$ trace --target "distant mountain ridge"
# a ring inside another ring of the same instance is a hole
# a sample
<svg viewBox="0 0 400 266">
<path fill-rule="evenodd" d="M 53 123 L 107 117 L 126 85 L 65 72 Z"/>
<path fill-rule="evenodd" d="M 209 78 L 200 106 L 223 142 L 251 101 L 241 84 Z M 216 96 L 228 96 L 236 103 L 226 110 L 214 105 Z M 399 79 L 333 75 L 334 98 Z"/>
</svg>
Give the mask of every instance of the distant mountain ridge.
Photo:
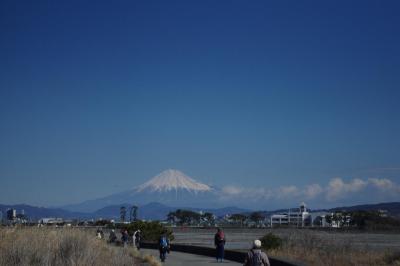
<svg viewBox="0 0 400 266">
<path fill-rule="evenodd" d="M 218 201 L 219 189 L 207 185 L 197 181 L 178 170 L 168 169 L 157 175 L 146 182 L 138 186 L 128 190 L 105 197 L 86 201 L 78 204 L 69 205 L 60 207 L 71 211 L 88 212 L 93 212 L 105 206 L 129 203 L 137 205 L 144 205 L 153 202 L 161 202 L 166 205 L 179 207 L 190 206 L 199 208 L 216 207 L 223 207 L 217 205 Z"/>
<path fill-rule="evenodd" d="M 249 213 L 252 211 L 235 207 L 229 207 L 219 206 L 221 203 L 218 196 L 221 191 L 217 188 L 202 183 L 186 175 L 181 171 L 172 169 L 168 169 L 155 176 L 144 183 L 131 189 L 102 198 L 90 200 L 77 204 L 64 206 L 59 208 L 43 208 L 26 205 L 0 205 L 0 209 L 5 217 L 6 208 L 13 208 L 19 210 L 24 209 L 27 215 L 34 219 L 38 218 L 47 217 L 74 218 L 88 219 L 95 218 L 114 219 L 118 220 L 120 215 L 120 207 L 124 206 L 128 208 L 134 204 L 140 207 L 138 214 L 140 219 L 153 220 L 163 220 L 169 212 L 173 211 L 179 208 L 188 210 L 210 212 L 218 216 L 235 213 Z M 319 211 L 352 210 L 376 210 L 383 209 L 388 211 L 391 216 L 400 216 L 400 202 L 391 202 L 389 203 L 369 204 L 320 210 Z M 286 209 L 271 211 L 262 211 L 267 215 L 274 213 L 288 211 Z"/>
<path fill-rule="evenodd" d="M 96 211 L 91 213 L 71 212 L 67 210 L 32 206 L 24 204 L 19 204 L 15 205 L 0 205 L 0 210 L 5 218 L 7 209 L 16 209 L 18 214 L 23 210 L 28 217 L 33 221 L 43 218 L 50 217 L 68 219 L 100 219 L 98 218 L 119 220 L 120 216 L 120 207 L 124 206 L 128 210 L 133 205 L 129 204 L 112 205 L 104 207 Z M 148 220 L 165 220 L 168 213 L 180 209 L 177 207 L 171 207 L 157 202 L 153 202 L 145 205 L 139 206 L 138 217 L 139 219 Z M 222 216 L 228 214 L 247 212 L 250 210 L 233 207 L 226 207 L 218 209 L 205 209 L 186 207 L 181 209 L 196 211 L 210 212 L 218 216 Z M 127 218 L 129 218 L 129 214 L 127 212 Z"/>
<path fill-rule="evenodd" d="M 46 217 L 57 217 L 67 219 L 97 219 L 101 218 L 106 219 L 114 219 L 118 221 L 119 217 L 120 206 L 125 206 L 129 209 L 132 205 L 128 204 L 114 205 L 107 206 L 90 213 L 72 212 L 67 210 L 32 206 L 24 204 L 12 205 L 0 205 L 0 210 L 5 218 L 7 209 L 11 208 L 16 209 L 19 214 L 23 208 L 26 215 L 33 220 L 35 220 Z M 164 220 L 169 212 L 174 211 L 180 208 L 195 211 L 211 212 L 217 216 L 222 216 L 227 214 L 242 213 L 249 213 L 253 211 L 235 207 L 215 208 L 216 209 L 208 208 L 174 207 L 172 207 L 156 202 L 152 202 L 147 204 L 139 206 L 138 218 L 146 220 Z M 311 210 L 312 212 L 325 211 L 329 212 L 338 211 L 373 210 L 387 210 L 390 215 L 396 217 L 400 217 L 400 202 L 390 202 L 388 203 L 368 204 L 342 207 L 338 207 L 330 209 L 316 210 Z M 279 209 L 281 210 L 266 211 L 262 212 L 269 215 L 272 214 L 287 211 L 287 209 Z"/>
<path fill-rule="evenodd" d="M 38 207 L 25 204 L 8 205 L 0 204 L 0 210 L 2 213 L 4 220 L 6 217 L 6 213 L 8 209 L 14 209 L 18 212 L 16 213 L 21 215 L 22 209 L 29 218 L 34 220 L 39 219 L 45 217 L 54 217 L 67 219 L 72 218 L 76 218 L 89 219 L 91 214 L 78 212 L 73 212 L 66 210 L 58 208 L 54 208 Z"/>
<path fill-rule="evenodd" d="M 400 217 L 400 202 L 387 202 L 387 203 L 367 204 L 350 206 L 336 207 L 328 210 L 333 211 L 354 211 L 359 210 L 370 211 L 387 210 L 390 215 Z"/>
</svg>

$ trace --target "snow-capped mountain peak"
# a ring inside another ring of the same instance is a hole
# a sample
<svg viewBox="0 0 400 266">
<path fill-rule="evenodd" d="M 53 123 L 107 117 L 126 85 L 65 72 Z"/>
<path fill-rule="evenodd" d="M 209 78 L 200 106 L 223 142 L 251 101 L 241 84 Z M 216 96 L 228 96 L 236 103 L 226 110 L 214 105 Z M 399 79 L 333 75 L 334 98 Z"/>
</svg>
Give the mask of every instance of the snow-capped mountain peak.
<svg viewBox="0 0 400 266">
<path fill-rule="evenodd" d="M 200 183 L 186 175 L 178 170 L 170 169 L 164 171 L 158 175 L 154 177 L 145 183 L 137 187 L 135 191 L 140 192 L 146 190 L 159 192 L 166 191 L 177 190 L 181 189 L 196 193 L 199 192 L 205 192 L 210 191 L 213 189 L 205 184 Z"/>
</svg>

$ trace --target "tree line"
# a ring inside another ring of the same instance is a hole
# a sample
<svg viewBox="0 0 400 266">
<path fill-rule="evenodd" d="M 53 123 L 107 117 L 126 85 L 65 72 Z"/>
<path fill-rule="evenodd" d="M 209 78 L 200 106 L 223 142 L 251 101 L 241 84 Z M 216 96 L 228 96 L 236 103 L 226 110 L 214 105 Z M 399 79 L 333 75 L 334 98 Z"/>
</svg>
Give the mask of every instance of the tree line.
<svg viewBox="0 0 400 266">
<path fill-rule="evenodd" d="M 169 212 L 167 216 L 167 220 L 171 223 L 182 225 L 207 225 L 211 226 L 215 223 L 216 217 L 215 215 L 209 212 L 201 213 L 189 210 L 179 209 L 175 211 Z M 265 219 L 265 216 L 260 212 L 253 212 L 249 214 L 233 214 L 225 218 L 234 223 L 242 225 L 249 221 L 253 222 L 258 223 Z"/>
<path fill-rule="evenodd" d="M 400 220 L 394 218 L 386 215 L 381 212 L 377 211 L 344 211 L 340 212 L 336 212 L 329 216 L 326 216 L 326 222 L 329 224 L 335 224 L 339 227 L 350 227 L 365 230 L 375 230 L 400 229 Z"/>
</svg>

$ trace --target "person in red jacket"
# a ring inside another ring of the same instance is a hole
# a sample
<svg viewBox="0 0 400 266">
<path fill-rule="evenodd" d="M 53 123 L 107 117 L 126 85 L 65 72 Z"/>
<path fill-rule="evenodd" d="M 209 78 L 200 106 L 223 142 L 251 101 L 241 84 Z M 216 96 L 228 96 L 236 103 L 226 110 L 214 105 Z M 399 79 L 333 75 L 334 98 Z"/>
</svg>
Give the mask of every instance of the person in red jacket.
<svg viewBox="0 0 400 266">
<path fill-rule="evenodd" d="M 224 258 L 224 248 L 226 241 L 225 235 L 221 228 L 219 228 L 218 227 L 217 232 L 214 237 L 214 242 L 216 249 L 216 260 L 222 262 Z"/>
</svg>

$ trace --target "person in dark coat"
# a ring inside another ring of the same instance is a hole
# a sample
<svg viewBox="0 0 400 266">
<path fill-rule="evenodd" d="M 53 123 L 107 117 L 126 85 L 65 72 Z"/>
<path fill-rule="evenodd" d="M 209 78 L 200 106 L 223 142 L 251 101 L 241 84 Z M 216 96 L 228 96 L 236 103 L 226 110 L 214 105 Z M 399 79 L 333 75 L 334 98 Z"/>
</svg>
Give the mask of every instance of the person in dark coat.
<svg viewBox="0 0 400 266">
<path fill-rule="evenodd" d="M 109 237 L 109 243 L 115 243 L 116 239 L 117 241 L 117 235 L 116 237 L 115 231 L 113 228 L 110 232 Z"/>
<path fill-rule="evenodd" d="M 216 249 L 216 257 L 217 261 L 222 262 L 224 258 L 224 248 L 226 241 L 225 235 L 222 229 L 218 228 L 217 231 L 217 232 L 214 237 L 214 242 Z"/>
<path fill-rule="evenodd" d="M 129 239 L 129 235 L 127 230 L 123 230 L 121 238 L 121 240 L 125 248 L 127 246 Z"/>
</svg>

